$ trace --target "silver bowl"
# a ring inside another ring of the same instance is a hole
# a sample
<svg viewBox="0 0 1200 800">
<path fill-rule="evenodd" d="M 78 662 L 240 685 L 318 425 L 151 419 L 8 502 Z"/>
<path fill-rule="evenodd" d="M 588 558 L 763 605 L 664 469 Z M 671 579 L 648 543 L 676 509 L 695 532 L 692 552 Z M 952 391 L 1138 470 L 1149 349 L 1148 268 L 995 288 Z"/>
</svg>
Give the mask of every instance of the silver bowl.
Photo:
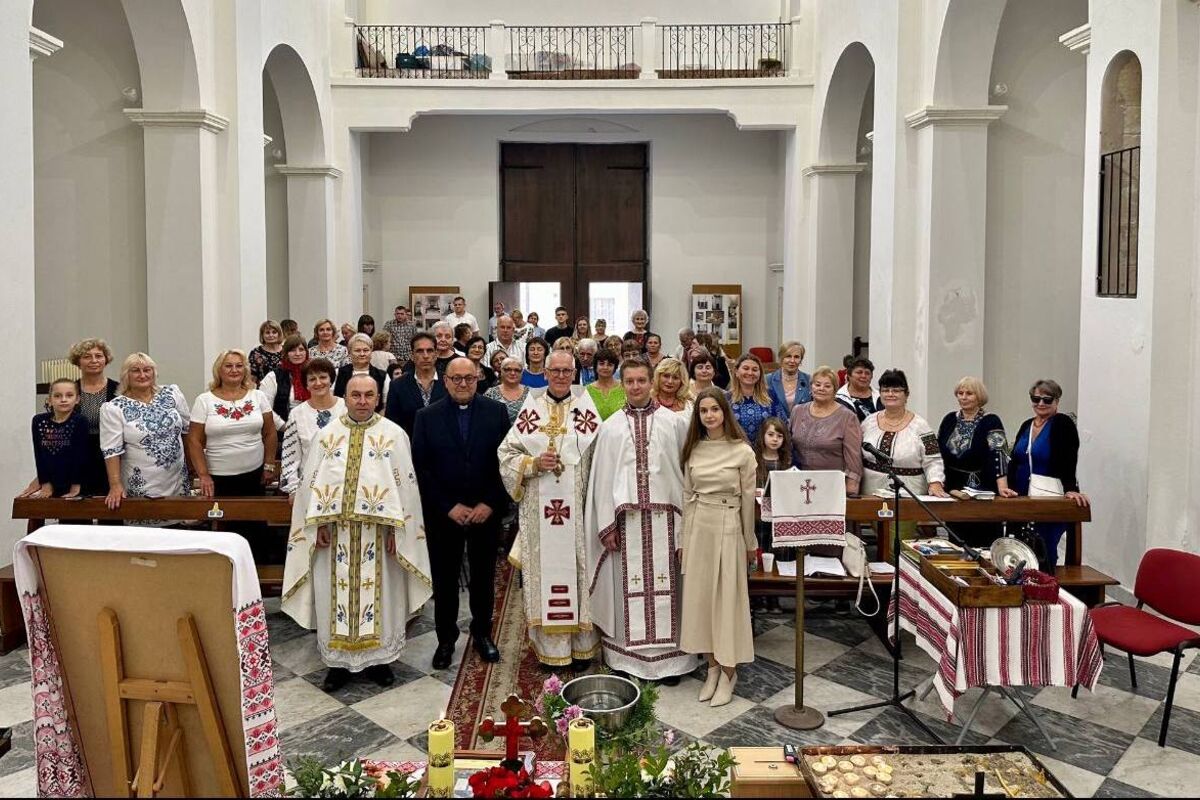
<svg viewBox="0 0 1200 800">
<path fill-rule="evenodd" d="M 628 721 L 640 698 L 640 690 L 635 683 L 625 678 L 609 674 L 582 675 L 563 685 L 562 696 L 570 705 L 579 705 L 584 715 L 591 719 L 602 729 L 610 733 L 615 733 Z"/>
</svg>

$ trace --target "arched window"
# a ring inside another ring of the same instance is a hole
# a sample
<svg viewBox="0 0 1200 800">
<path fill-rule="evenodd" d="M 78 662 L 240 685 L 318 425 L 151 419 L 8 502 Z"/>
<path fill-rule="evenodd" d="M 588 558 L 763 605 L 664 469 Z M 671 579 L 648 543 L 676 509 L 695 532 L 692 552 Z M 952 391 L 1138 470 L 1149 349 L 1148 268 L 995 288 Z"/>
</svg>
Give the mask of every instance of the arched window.
<svg viewBox="0 0 1200 800">
<path fill-rule="evenodd" d="M 1107 297 L 1136 297 L 1138 269 L 1141 99 L 1141 66 L 1135 54 L 1122 50 L 1109 64 L 1102 84 L 1097 295 Z"/>
</svg>

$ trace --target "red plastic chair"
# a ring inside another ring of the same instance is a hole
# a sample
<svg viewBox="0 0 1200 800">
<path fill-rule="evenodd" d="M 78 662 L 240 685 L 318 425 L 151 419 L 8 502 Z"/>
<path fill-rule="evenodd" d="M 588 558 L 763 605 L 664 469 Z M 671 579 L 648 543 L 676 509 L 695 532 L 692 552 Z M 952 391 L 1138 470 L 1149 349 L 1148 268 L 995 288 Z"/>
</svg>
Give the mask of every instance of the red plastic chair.
<svg viewBox="0 0 1200 800">
<path fill-rule="evenodd" d="M 1200 594 L 1194 590 L 1200 579 L 1200 556 L 1187 552 L 1162 548 L 1146 551 L 1139 566 L 1134 591 L 1137 602 L 1136 608 L 1115 603 L 1106 603 L 1092 609 L 1090 613 L 1099 643 L 1127 652 L 1132 688 L 1137 686 L 1134 656 L 1151 656 L 1164 652 L 1175 653 L 1158 744 L 1162 748 L 1165 744 L 1182 653 L 1186 649 L 1200 647 L 1200 637 L 1196 632 L 1163 618 L 1167 617 L 1187 625 L 1200 625 Z M 1162 616 L 1143 610 L 1143 606 L 1148 606 Z"/>
<path fill-rule="evenodd" d="M 770 364 L 775 362 L 775 353 L 770 347 L 756 346 L 749 348 L 749 353 L 756 356 L 761 361 L 765 364 Z"/>
</svg>

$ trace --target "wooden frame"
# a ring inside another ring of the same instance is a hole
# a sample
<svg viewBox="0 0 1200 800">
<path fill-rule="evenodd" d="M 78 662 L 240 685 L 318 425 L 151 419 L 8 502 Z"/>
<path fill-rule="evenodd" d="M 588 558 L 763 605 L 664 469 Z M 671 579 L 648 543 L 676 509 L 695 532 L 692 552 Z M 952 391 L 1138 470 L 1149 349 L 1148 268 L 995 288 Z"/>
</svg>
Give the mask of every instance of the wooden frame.
<svg viewBox="0 0 1200 800">
<path fill-rule="evenodd" d="M 409 286 L 409 306 L 412 319 L 418 330 L 429 331 L 434 323 L 443 319 L 453 311 L 451 304 L 453 298 L 462 294 L 460 287 L 456 286 Z M 436 316 L 426 313 L 429 300 L 434 298 L 439 310 Z M 419 300 L 422 308 L 419 313 L 417 309 Z"/>
<path fill-rule="evenodd" d="M 737 359 L 743 351 L 743 294 L 741 284 L 693 284 L 692 289 L 692 298 L 688 324 L 696 333 L 716 333 L 727 356 Z M 712 307 L 714 303 L 719 304 L 719 308 Z"/>
</svg>

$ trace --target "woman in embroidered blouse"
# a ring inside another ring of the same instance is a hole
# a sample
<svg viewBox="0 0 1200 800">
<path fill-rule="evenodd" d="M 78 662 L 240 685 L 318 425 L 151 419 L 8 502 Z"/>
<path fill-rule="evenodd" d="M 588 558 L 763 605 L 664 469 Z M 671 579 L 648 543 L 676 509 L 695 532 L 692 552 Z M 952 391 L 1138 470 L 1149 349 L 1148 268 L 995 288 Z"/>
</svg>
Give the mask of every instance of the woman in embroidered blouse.
<svg viewBox="0 0 1200 800">
<path fill-rule="evenodd" d="M 350 363 L 348 348 L 336 342 L 336 329 L 334 323 L 328 319 L 321 319 L 314 327 L 314 336 L 317 341 L 310 354 L 312 358 L 324 358 L 330 361 L 336 369 Z M 351 330 L 350 335 L 355 331 Z"/>
<path fill-rule="evenodd" d="M 681 415 L 690 420 L 693 406 L 689 382 L 681 362 L 672 357 L 666 357 L 661 359 L 655 370 L 651 390 L 651 397 L 665 408 Z"/>
<path fill-rule="evenodd" d="M 81 493 L 85 496 L 98 496 L 107 494 L 109 487 L 107 472 L 100 442 L 100 418 L 102 405 L 116 397 L 119 382 L 105 376 L 105 370 L 113 359 L 112 351 L 103 339 L 89 338 L 73 344 L 67 359 L 81 370 L 81 376 L 77 383 L 79 398 L 79 411 L 86 423 L 89 444 L 81 480 Z"/>
<path fill-rule="evenodd" d="M 1076 473 L 1080 440 L 1077 427 L 1070 415 L 1057 413 L 1063 390 L 1058 383 L 1049 379 L 1039 379 L 1030 389 L 1030 399 L 1035 416 L 1024 421 L 1017 432 L 1008 466 L 1009 488 L 1000 492 L 1005 498 L 1030 494 L 1032 476 L 1044 476 L 1059 480 L 1064 495 L 1081 507 L 1089 506 L 1089 498 L 1080 491 Z M 1046 561 L 1040 566 L 1052 568 L 1057 565 L 1058 545 L 1067 526 L 1055 523 L 1041 523 L 1033 526 L 1046 545 Z"/>
<path fill-rule="evenodd" d="M 302 336 L 295 334 L 286 338 L 283 349 L 285 356 L 280 365 L 266 376 L 259 386 L 273 412 L 273 416 L 276 430 L 281 430 L 285 425 L 291 410 L 309 398 L 301 373 L 304 365 L 309 361 L 309 349 Z"/>
<path fill-rule="evenodd" d="M 862 440 L 862 429 L 854 412 L 835 400 L 838 376 L 829 366 L 821 366 L 811 376 L 812 401 L 794 407 L 790 420 L 790 430 L 795 462 L 804 470 L 838 470 L 845 473 L 847 495 L 858 495 L 863 473 Z"/>
<path fill-rule="evenodd" d="M 750 442 L 756 440 L 759 428 L 764 420 L 773 416 L 786 420 L 787 414 L 770 395 L 766 387 L 761 361 L 754 354 L 746 353 L 737 359 L 733 379 L 733 385 L 729 392 L 730 401 L 734 416 Z"/>
<path fill-rule="evenodd" d="M 301 375 L 310 395 L 309 399 L 294 408 L 285 427 L 283 437 L 280 490 L 289 496 L 289 502 L 294 501 L 295 493 L 303 479 L 303 465 L 316 435 L 330 421 L 338 418 L 346 413 L 345 401 L 331 392 L 337 375 L 331 363 L 325 359 L 314 359 L 304 365 Z"/>
<path fill-rule="evenodd" d="M 192 407 L 187 443 L 192 462 L 197 470 L 202 497 L 262 496 L 264 484 L 277 477 L 276 447 L 277 434 L 269 404 L 264 394 L 254 387 L 247 368 L 245 354 L 239 350 L 226 350 L 219 354 L 212 367 L 212 378 L 207 391 L 197 397 Z"/>
<path fill-rule="evenodd" d="M 905 374 L 900 370 L 888 370 L 879 378 L 879 391 L 883 410 L 868 416 L 862 424 L 862 441 L 871 444 L 893 459 L 893 465 L 902 482 L 917 495 L 947 496 L 944 487 L 944 467 L 937 438 L 926 420 L 906 408 L 909 391 Z M 864 468 L 862 494 L 871 494 L 881 490 L 891 490 L 887 474 L 871 457 L 863 457 Z"/>
<path fill-rule="evenodd" d="M 549 351 L 549 347 L 543 338 L 535 336 L 528 339 L 525 346 L 525 359 L 526 367 L 522 379 L 522 383 L 531 388 L 543 388 L 549 385 L 545 373 L 545 361 Z"/>
<path fill-rule="evenodd" d="M 36 470 L 36 477 L 18 497 L 27 498 L 76 497 L 80 495 L 83 470 L 87 464 L 89 443 L 87 422 L 78 411 L 78 392 L 75 381 L 69 378 L 59 378 L 50 384 L 47 411 L 33 418 L 31 428 Z"/>
<path fill-rule="evenodd" d="M 602 420 L 606 419 L 624 406 L 626 402 L 626 395 L 622 384 L 614 378 L 621 359 L 615 351 L 608 349 L 602 349 L 597 353 L 594 361 L 597 379 L 586 387 Z"/>
<path fill-rule="evenodd" d="M 259 345 L 251 350 L 248 357 L 252 377 L 256 384 L 261 384 L 266 375 L 279 366 L 283 356 L 283 335 L 281 326 L 273 320 L 267 320 L 260 325 L 259 334 Z"/>
<path fill-rule="evenodd" d="M 774 400 L 790 414 L 796 406 L 810 402 L 812 398 L 810 387 L 810 376 L 799 369 L 805 355 L 805 349 L 801 342 L 789 341 L 783 343 L 778 350 L 780 368 L 768 376 L 768 390 Z"/>
<path fill-rule="evenodd" d="M 176 385 L 158 386 L 156 364 L 147 354 L 136 352 L 127 357 L 122 365 L 117 396 L 101 408 L 100 433 L 109 484 L 106 505 L 111 509 L 117 509 L 125 497 L 161 497 L 187 495 L 190 489 L 183 442 L 190 416 L 185 397 Z"/>
<path fill-rule="evenodd" d="M 500 382 L 485 392 L 485 397 L 503 403 L 506 407 L 509 419 L 510 425 L 514 423 L 530 389 L 521 382 L 523 371 L 521 364 L 518 360 L 504 355 L 503 351 L 497 351 L 492 362 L 500 361 L 496 366 L 496 371 L 500 378 Z"/>
<path fill-rule="evenodd" d="M 954 390 L 960 410 L 946 414 L 939 427 L 938 440 L 946 472 L 945 488 L 948 492 L 968 488 L 1000 493 L 1008 489 L 1007 472 L 1007 440 L 1003 424 L 998 416 L 985 410 L 989 392 L 979 378 L 967 376 L 961 379 Z M 955 532 L 974 547 L 986 547 L 1002 534 L 1002 526 L 993 523 L 961 524 L 953 525 Z"/>
</svg>

